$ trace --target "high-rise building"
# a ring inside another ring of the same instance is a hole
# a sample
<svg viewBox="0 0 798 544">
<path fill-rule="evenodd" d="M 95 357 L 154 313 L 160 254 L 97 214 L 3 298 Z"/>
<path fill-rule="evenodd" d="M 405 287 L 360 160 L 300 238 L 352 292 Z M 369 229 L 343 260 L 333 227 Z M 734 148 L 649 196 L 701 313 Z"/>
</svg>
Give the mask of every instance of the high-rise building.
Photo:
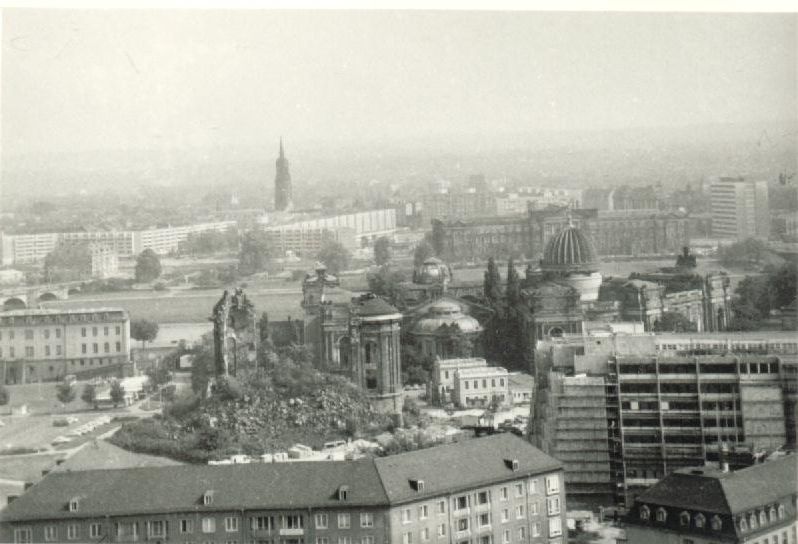
<svg viewBox="0 0 798 544">
<path fill-rule="evenodd" d="M 532 443 L 564 462 L 569 492 L 577 495 L 614 493 L 617 501 L 628 504 L 628 498 L 675 470 L 717 461 L 723 444 L 730 448 L 729 462 L 734 466 L 745 466 L 757 452 L 794 447 L 796 438 L 796 405 L 798 378 L 798 345 L 793 334 L 781 332 L 737 333 L 610 334 L 599 332 L 587 335 L 568 335 L 539 341 L 535 360 L 537 389 Z"/>
<path fill-rule="evenodd" d="M 712 231 L 714 237 L 741 240 L 749 238 L 760 238 L 765 240 L 769 237 L 770 225 L 767 182 L 747 180 L 743 177 L 721 177 L 712 181 L 710 187 L 712 218 Z"/>
<path fill-rule="evenodd" d="M 278 211 L 284 211 L 291 207 L 292 203 L 292 191 L 291 178 L 289 168 L 289 162 L 285 157 L 282 138 L 280 140 L 279 156 L 276 162 L 275 189 L 275 209 Z"/>
</svg>

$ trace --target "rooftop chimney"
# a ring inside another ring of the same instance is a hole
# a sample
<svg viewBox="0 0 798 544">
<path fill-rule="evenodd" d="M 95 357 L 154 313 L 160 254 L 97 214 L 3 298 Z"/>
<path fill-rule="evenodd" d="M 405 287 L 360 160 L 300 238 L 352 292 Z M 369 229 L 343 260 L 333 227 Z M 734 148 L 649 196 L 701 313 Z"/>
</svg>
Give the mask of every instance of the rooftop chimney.
<svg viewBox="0 0 798 544">
<path fill-rule="evenodd" d="M 729 464 L 728 460 L 729 454 L 729 449 L 727 443 L 723 442 L 720 447 L 719 454 L 719 463 L 721 472 L 725 473 L 729 473 Z"/>
</svg>

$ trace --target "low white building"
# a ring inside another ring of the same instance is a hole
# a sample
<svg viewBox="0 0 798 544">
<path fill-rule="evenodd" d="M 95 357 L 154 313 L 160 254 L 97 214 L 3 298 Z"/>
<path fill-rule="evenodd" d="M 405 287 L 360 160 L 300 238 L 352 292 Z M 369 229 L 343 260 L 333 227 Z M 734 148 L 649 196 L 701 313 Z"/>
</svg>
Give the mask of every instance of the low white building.
<svg viewBox="0 0 798 544">
<path fill-rule="evenodd" d="M 459 370 L 469 368 L 485 368 L 488 366 L 487 361 L 483 358 L 472 357 L 465 358 L 436 359 L 433 365 L 432 373 L 428 387 L 428 396 L 433 404 L 442 406 L 453 402 L 452 393 L 454 389 L 454 385 L 455 373 Z"/>
<path fill-rule="evenodd" d="M 494 403 L 505 405 L 511 403 L 509 384 L 509 374 L 507 370 L 501 367 L 476 367 L 459 369 L 455 372 L 453 388 L 453 401 L 460 408 L 487 407 Z"/>
</svg>

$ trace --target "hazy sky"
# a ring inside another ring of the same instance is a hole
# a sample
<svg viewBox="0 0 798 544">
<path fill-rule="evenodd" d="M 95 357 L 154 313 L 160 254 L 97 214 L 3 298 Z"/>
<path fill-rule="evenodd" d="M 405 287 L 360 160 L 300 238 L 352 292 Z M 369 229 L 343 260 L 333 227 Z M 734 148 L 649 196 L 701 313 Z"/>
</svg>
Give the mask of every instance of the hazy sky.
<svg viewBox="0 0 798 544">
<path fill-rule="evenodd" d="M 380 138 L 447 137 L 530 132 L 541 129 L 595 129 L 797 119 L 796 94 L 796 15 L 482 12 L 208 11 L 62 11 L 4 10 L 2 40 L 2 140 L 4 153 L 128 148 L 274 146 L 275 138 L 356 141 Z"/>
</svg>

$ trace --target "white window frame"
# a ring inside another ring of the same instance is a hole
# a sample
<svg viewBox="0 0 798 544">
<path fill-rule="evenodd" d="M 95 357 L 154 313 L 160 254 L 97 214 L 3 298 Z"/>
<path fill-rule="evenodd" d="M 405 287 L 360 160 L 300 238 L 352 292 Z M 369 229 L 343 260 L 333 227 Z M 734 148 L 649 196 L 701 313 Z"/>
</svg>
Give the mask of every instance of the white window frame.
<svg viewBox="0 0 798 544">
<path fill-rule="evenodd" d="M 179 520 L 179 534 L 189 534 L 193 533 L 193 520 L 189 518 L 183 518 Z"/>
<path fill-rule="evenodd" d="M 427 503 L 423 505 L 419 506 L 419 519 L 423 520 L 428 518 L 428 514 L 429 510 Z"/>
<path fill-rule="evenodd" d="M 215 533 L 216 529 L 215 518 L 211 517 L 203 517 L 201 521 L 201 529 L 202 533 L 206 534 Z"/>
<path fill-rule="evenodd" d="M 238 532 L 240 525 L 240 518 L 237 516 L 229 516 L 225 518 L 225 532 Z"/>
<path fill-rule="evenodd" d="M 515 510 L 515 515 L 516 519 L 522 519 L 526 518 L 525 505 L 521 504 L 522 505 L 516 505 Z"/>
<path fill-rule="evenodd" d="M 328 529 L 329 525 L 329 518 L 328 513 L 315 513 L 314 520 L 315 528 L 321 530 Z"/>
<path fill-rule="evenodd" d="M 89 527 L 89 534 L 90 538 L 99 538 L 103 536 L 103 530 L 102 532 L 103 525 L 100 523 L 91 523 Z"/>
<path fill-rule="evenodd" d="M 148 538 L 161 537 L 165 536 L 166 531 L 165 522 L 162 520 L 156 520 L 152 521 L 147 521 L 147 534 Z M 155 527 L 160 527 L 160 530 L 156 532 Z"/>
<path fill-rule="evenodd" d="M 44 540 L 50 542 L 58 540 L 58 525 L 49 525 L 44 527 Z"/>
<path fill-rule="evenodd" d="M 546 485 L 546 494 L 551 495 L 557 493 L 559 493 L 560 489 L 560 482 L 559 475 L 556 474 L 545 477 Z"/>
<path fill-rule="evenodd" d="M 337 527 L 340 529 L 351 529 L 351 515 L 348 513 L 337 513 Z"/>
<path fill-rule="evenodd" d="M 549 519 L 549 537 L 556 537 L 562 535 L 562 517 L 554 517 Z"/>
<path fill-rule="evenodd" d="M 374 527 L 374 517 L 373 513 L 369 512 L 360 513 L 360 528 L 370 528 Z"/>
<path fill-rule="evenodd" d="M 548 497 L 547 500 L 547 511 L 549 516 L 559 515 L 561 511 L 561 506 L 560 502 L 559 497 Z"/>
<path fill-rule="evenodd" d="M 20 527 L 14 529 L 14 544 L 28 544 L 33 542 L 33 532 L 32 527 Z"/>
</svg>

